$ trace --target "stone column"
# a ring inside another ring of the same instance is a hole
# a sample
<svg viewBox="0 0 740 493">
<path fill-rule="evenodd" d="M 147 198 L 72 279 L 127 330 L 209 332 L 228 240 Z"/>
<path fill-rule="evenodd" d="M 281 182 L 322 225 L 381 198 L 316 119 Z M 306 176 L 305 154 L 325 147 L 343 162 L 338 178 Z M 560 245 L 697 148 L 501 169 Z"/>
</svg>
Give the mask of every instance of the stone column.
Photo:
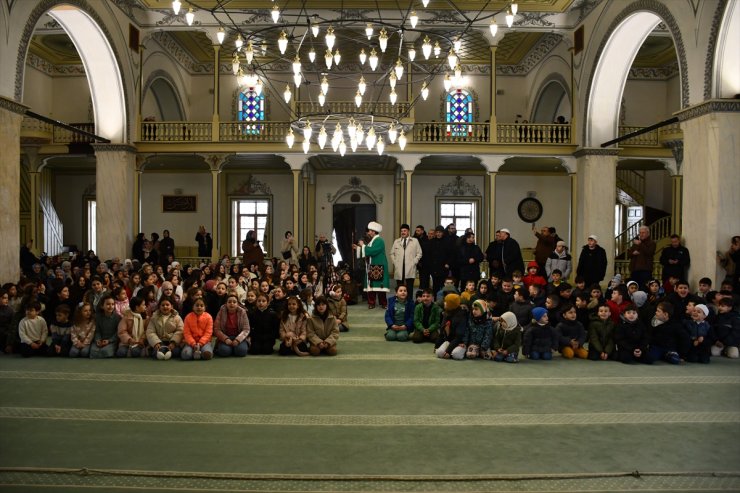
<svg viewBox="0 0 740 493">
<path fill-rule="evenodd" d="M 20 150 L 20 137 L 21 123 L 27 107 L 13 101 L 0 96 L 0 149 L 2 149 L 2 159 L 0 159 L 0 208 L 0 231 L 3 237 L 0 243 L 0 283 L 18 282 L 20 270 Z"/>
<path fill-rule="evenodd" d="M 400 216 L 403 222 L 409 224 L 413 229 L 412 218 L 412 177 L 415 167 L 420 163 L 423 156 L 418 154 L 398 154 L 394 156 L 404 172 L 404 189 L 401 194 L 404 198 L 400 205 L 402 209 Z"/>
<path fill-rule="evenodd" d="M 36 254 L 46 250 L 39 222 L 40 212 L 41 182 L 41 175 L 39 170 L 41 163 L 39 156 L 39 152 L 40 146 L 23 146 L 23 154 L 21 159 L 25 159 L 29 174 L 30 196 L 30 228 L 26 237 L 33 242 L 33 249 Z"/>
<path fill-rule="evenodd" d="M 597 235 L 600 246 L 605 249 L 608 262 L 606 280 L 610 279 L 614 270 L 615 240 L 614 209 L 616 201 L 616 185 L 617 149 L 583 148 L 574 153 L 577 168 L 575 194 L 577 198 L 575 236 L 571 240 L 572 244 L 577 245 L 584 241 L 586 237 L 592 234 Z M 580 252 L 575 251 L 576 256 Z"/>
<path fill-rule="evenodd" d="M 683 175 L 675 175 L 670 178 L 672 178 L 672 200 L 671 231 L 676 234 L 681 235 L 681 224 L 683 212 L 682 202 L 683 203 Z"/>
<path fill-rule="evenodd" d="M 490 83 L 491 87 L 490 102 L 490 119 L 489 138 L 489 142 L 496 142 L 497 140 L 496 124 L 497 120 L 496 115 L 496 57 L 497 45 L 490 46 L 491 58 L 491 66 Z"/>
<path fill-rule="evenodd" d="M 220 119 L 219 112 L 219 95 L 220 57 L 219 53 L 220 49 L 220 45 L 214 43 L 213 47 L 214 53 L 214 84 L 213 105 L 212 128 L 212 141 L 216 142 L 220 140 L 219 123 Z"/>
<path fill-rule="evenodd" d="M 301 182 L 301 173 L 307 161 L 306 157 L 302 155 L 298 155 L 288 154 L 290 155 L 282 155 L 290 168 L 293 176 L 293 217 L 292 230 L 297 242 L 299 240 L 300 228 L 302 222 L 299 213 Z"/>
<path fill-rule="evenodd" d="M 577 235 L 576 227 L 578 215 L 577 216 L 578 198 L 578 181 L 576 173 L 569 173 L 571 197 L 570 206 L 570 226 L 569 231 L 570 239 L 568 243 L 568 247 L 570 250 L 571 255 L 577 255 L 581 252 L 577 248 L 578 243 L 576 233 Z M 575 278 L 575 270 L 573 270 L 573 278 Z M 586 233 L 587 237 L 590 233 Z"/>
<path fill-rule="evenodd" d="M 136 168 L 136 147 L 124 144 L 93 144 L 96 156 L 96 202 L 97 206 L 96 227 L 97 255 L 102 261 L 116 257 L 125 258 L 130 255 L 133 238 L 133 217 L 132 197 L 134 193 L 134 187 Z"/>
<path fill-rule="evenodd" d="M 689 281 L 693 289 L 701 277 L 710 277 L 718 286 L 726 275 L 716 261 L 716 251 L 726 251 L 732 236 L 740 232 L 740 195 L 737 190 L 740 179 L 740 166 L 737 161 L 740 154 L 740 100 L 710 100 L 677 113 L 680 120 L 684 139 L 682 172 L 686 186 L 683 191 L 682 231 L 686 246 L 691 252 L 691 266 L 689 270 Z"/>
<path fill-rule="evenodd" d="M 488 242 L 494 241 L 495 230 L 495 213 L 496 199 L 495 195 L 496 189 L 496 177 L 499 169 L 504 165 L 507 158 L 512 156 L 500 155 L 477 155 L 473 157 L 477 157 L 487 172 L 488 178 L 485 183 L 484 209 L 483 213 L 488 215 L 487 232 Z M 477 236 L 482 242 L 486 233 L 484 230 L 483 234 L 478 234 Z"/>
</svg>

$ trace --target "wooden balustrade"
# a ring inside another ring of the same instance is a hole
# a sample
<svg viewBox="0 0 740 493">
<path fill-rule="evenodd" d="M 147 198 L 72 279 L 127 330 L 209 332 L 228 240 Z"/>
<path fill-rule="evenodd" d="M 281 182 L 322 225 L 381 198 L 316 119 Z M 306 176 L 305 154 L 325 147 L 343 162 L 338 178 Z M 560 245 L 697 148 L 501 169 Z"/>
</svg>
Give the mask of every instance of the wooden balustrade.
<svg viewBox="0 0 740 493">
<path fill-rule="evenodd" d="M 490 123 L 484 123 L 450 124 L 442 122 L 416 122 L 413 128 L 413 142 L 420 142 L 468 143 L 485 143 L 489 142 L 489 133 Z"/>
<path fill-rule="evenodd" d="M 290 127 L 289 122 L 221 122 L 219 125 L 219 140 L 223 142 L 285 142 L 285 137 Z"/>
<path fill-rule="evenodd" d="M 212 122 L 142 122 L 141 127 L 141 141 L 146 142 L 200 142 L 212 140 Z"/>
<path fill-rule="evenodd" d="M 397 102 L 394 106 L 389 102 L 363 102 L 358 109 L 354 101 L 336 101 L 326 102 L 322 107 L 318 102 L 308 101 L 300 101 L 296 103 L 296 110 L 299 116 L 304 116 L 308 114 L 326 114 L 351 113 L 361 113 L 379 115 L 395 118 L 399 118 L 406 115 L 411 105 L 407 102 Z"/>
<path fill-rule="evenodd" d="M 654 147 L 661 147 L 658 140 L 658 130 L 652 130 L 652 131 L 627 139 L 619 143 L 620 146 Z M 645 127 L 629 126 L 619 126 L 619 135 L 620 137 L 642 129 Z"/>
<path fill-rule="evenodd" d="M 630 270 L 629 265 L 631 261 L 627 260 L 616 259 L 614 262 L 614 274 L 620 274 L 623 280 L 630 279 Z M 652 271 L 652 278 L 659 280 L 662 280 L 662 273 L 663 267 L 658 261 L 654 261 Z"/>
<path fill-rule="evenodd" d="M 497 143 L 502 144 L 571 144 L 573 132 L 570 124 L 547 124 L 525 123 L 499 123 L 496 125 L 497 137 Z"/>
</svg>

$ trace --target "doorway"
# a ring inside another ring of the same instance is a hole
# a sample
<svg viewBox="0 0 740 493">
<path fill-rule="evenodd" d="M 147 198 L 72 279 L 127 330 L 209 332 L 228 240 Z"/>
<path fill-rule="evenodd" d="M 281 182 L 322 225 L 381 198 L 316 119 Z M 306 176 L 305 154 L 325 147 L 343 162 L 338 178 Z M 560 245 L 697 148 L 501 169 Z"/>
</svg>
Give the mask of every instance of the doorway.
<svg viewBox="0 0 740 493">
<path fill-rule="evenodd" d="M 350 266 L 354 266 L 352 245 L 364 237 L 367 225 L 371 221 L 376 220 L 377 216 L 376 204 L 334 204 L 333 209 L 333 228 L 337 243 L 337 248 L 343 261 L 347 262 Z"/>
</svg>

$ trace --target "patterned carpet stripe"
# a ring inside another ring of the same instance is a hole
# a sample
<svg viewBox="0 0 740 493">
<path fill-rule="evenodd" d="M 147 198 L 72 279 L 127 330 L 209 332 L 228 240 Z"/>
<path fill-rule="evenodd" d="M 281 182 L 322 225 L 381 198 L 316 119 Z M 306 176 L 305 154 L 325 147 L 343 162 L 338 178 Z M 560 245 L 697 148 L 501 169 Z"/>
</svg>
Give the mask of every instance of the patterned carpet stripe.
<svg viewBox="0 0 740 493">
<path fill-rule="evenodd" d="M 0 407 L 0 419 L 34 419 L 55 420 L 166 423 L 245 425 L 314 426 L 421 426 L 425 427 L 490 426 L 512 427 L 513 422 L 517 426 L 583 425 L 625 424 L 730 423 L 740 423 L 740 412 L 595 413 L 542 414 L 444 415 L 328 415 L 252 414 L 224 413 L 156 412 L 150 411 L 75 409 L 18 407 Z"/>
<path fill-rule="evenodd" d="M 441 378 L 434 376 L 427 378 L 392 379 L 382 378 L 339 378 L 297 377 L 228 377 L 148 374 L 64 372 L 22 371 L 0 371 L 0 380 L 51 380 L 143 383 L 264 386 L 339 386 L 358 387 L 462 387 L 569 386 L 642 385 L 706 385 L 723 384 L 736 385 L 740 384 L 740 376 L 692 376 L 688 375 L 674 376 L 608 377 L 557 377 L 505 378 L 493 376 L 489 378 Z M 292 361 L 301 361 L 310 359 L 291 358 Z M 324 361 L 331 360 L 325 357 Z"/>
</svg>

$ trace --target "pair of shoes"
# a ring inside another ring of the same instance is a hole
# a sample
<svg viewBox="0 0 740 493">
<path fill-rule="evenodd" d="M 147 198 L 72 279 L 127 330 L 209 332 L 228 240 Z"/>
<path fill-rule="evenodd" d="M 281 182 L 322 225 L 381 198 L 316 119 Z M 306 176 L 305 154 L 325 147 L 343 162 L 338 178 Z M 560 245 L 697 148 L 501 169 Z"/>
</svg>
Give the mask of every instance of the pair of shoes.
<svg viewBox="0 0 740 493">
<path fill-rule="evenodd" d="M 199 360 L 202 358 L 202 354 L 201 350 L 197 349 L 194 352 L 193 356 L 194 360 Z"/>
<path fill-rule="evenodd" d="M 375 307 L 375 305 L 368 305 L 368 309 L 374 309 Z"/>
</svg>

